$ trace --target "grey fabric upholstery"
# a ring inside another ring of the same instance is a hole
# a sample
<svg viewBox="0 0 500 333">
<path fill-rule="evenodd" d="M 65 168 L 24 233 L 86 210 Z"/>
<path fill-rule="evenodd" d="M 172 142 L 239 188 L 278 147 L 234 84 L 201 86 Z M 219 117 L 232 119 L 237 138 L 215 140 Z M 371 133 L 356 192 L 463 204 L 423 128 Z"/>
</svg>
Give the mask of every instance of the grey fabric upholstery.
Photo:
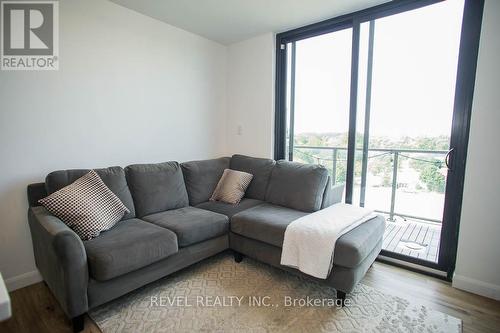
<svg viewBox="0 0 500 333">
<path fill-rule="evenodd" d="M 198 161 L 193 161 L 182 163 L 181 165 L 184 178 L 189 199 L 189 203 L 192 207 L 203 202 L 208 201 L 215 189 L 217 184 L 221 177 L 225 169 L 229 168 L 230 157 L 224 157 L 222 158 Z"/>
<path fill-rule="evenodd" d="M 338 239 L 335 246 L 333 263 L 337 265 L 350 268 L 358 266 L 369 254 L 377 244 L 383 237 L 385 229 L 385 219 L 380 215 L 364 223 L 345 234 Z"/>
<path fill-rule="evenodd" d="M 259 205 L 265 203 L 262 201 L 253 199 L 243 198 L 238 205 L 232 205 L 227 203 L 216 201 L 208 201 L 199 204 L 195 207 L 211 211 L 225 215 L 230 218 L 234 215 L 240 212 L 245 210 Z"/>
<path fill-rule="evenodd" d="M 280 206 L 273 205 L 265 202 L 264 204 L 251 208 L 235 215 L 231 219 L 231 232 L 279 247 L 283 245 L 284 234 L 287 226 L 293 221 L 307 214 L 307 213 Z"/>
<path fill-rule="evenodd" d="M 379 241 L 368 255 L 358 266 L 351 268 L 335 265 L 333 267 L 330 275 L 325 279 L 319 279 L 305 274 L 297 270 L 280 264 L 281 256 L 281 248 L 253 239 L 248 238 L 231 232 L 229 236 L 230 242 L 230 247 L 236 251 L 249 257 L 271 265 L 297 275 L 332 287 L 347 293 L 351 292 L 364 276 L 380 252 L 383 241 Z"/>
<path fill-rule="evenodd" d="M 48 195 L 45 187 L 45 183 L 36 183 L 32 184 L 29 184 L 27 188 L 27 192 L 29 207 L 33 207 L 40 206 L 39 201 L 38 203 L 39 200 L 44 198 Z"/>
<path fill-rule="evenodd" d="M 50 173 L 44 186 L 35 183 L 28 187 L 28 196 L 31 207 L 28 215 L 37 267 L 66 314 L 71 318 L 78 316 L 93 308 L 228 248 L 285 270 L 326 284 L 341 291 L 350 292 L 361 279 L 380 252 L 385 225 L 383 218 L 375 218 L 344 235 L 337 241 L 332 272 L 326 280 L 311 278 L 294 269 L 280 265 L 281 250 L 286 226 L 298 218 L 342 200 L 343 185 L 330 187 L 328 173 L 325 168 L 283 161 L 276 162 L 236 155 L 230 160 L 226 158 L 207 161 L 186 162 L 181 166 L 175 162 L 129 166 L 124 170 L 118 167 L 96 170 L 106 184 L 132 212 L 127 218 L 94 240 L 83 242 L 68 226 L 41 207 L 36 207 L 38 199 L 76 180 L 89 170 L 69 170 Z M 259 179 L 239 205 L 234 206 L 222 203 L 208 201 L 224 169 L 228 167 L 250 173 Z M 190 199 L 197 207 L 188 207 Z M 144 220 L 133 218 L 140 215 Z"/>
<path fill-rule="evenodd" d="M 130 212 L 123 217 L 123 220 L 135 217 L 135 208 L 125 175 L 123 168 L 118 166 L 99 169 L 94 169 L 103 181 L 110 189 L 123 203 L 129 210 Z M 61 170 L 52 172 L 47 175 L 45 182 L 47 193 L 50 194 L 70 184 L 90 171 L 89 169 L 75 169 L 71 170 Z"/>
<path fill-rule="evenodd" d="M 342 202 L 344 196 L 345 184 L 339 184 L 331 187 L 330 191 L 331 200 L 332 204 L 338 203 Z"/>
<path fill-rule="evenodd" d="M 344 189 L 344 184 L 340 184 L 332 186 L 331 185 L 331 178 L 329 175 L 328 180 L 328 181 L 325 187 L 325 191 L 323 195 L 323 201 L 322 199 L 321 209 L 328 207 L 334 204 L 342 202 Z"/>
<path fill-rule="evenodd" d="M 229 228 L 229 221 L 227 216 L 213 212 L 193 207 L 185 207 L 179 209 L 171 210 L 150 215 L 143 217 L 144 220 L 161 227 L 166 228 L 174 232 L 177 236 L 178 243 L 180 247 L 185 247 L 199 242 L 226 234 Z"/>
<path fill-rule="evenodd" d="M 141 217 L 159 212 L 188 206 L 189 202 L 187 193 L 180 165 L 176 162 L 167 162 L 155 164 L 138 164 L 129 166 L 125 168 L 126 176 L 134 201 L 137 216 Z"/>
<path fill-rule="evenodd" d="M 253 175 L 252 181 L 246 191 L 245 197 L 264 201 L 270 176 L 275 164 L 275 160 L 264 158 L 258 158 L 241 155 L 232 155 L 230 166 L 231 169 L 249 173 Z"/>
<path fill-rule="evenodd" d="M 319 165 L 310 165 L 294 162 L 279 160 L 276 164 L 271 174 L 265 201 L 270 203 L 287 207 L 306 212 L 313 212 L 321 209 L 323 196 L 328 179 L 328 173 L 327 169 Z"/>
<path fill-rule="evenodd" d="M 148 265 L 172 255 L 178 251 L 177 236 L 171 231 L 135 218 L 120 222 L 111 229 L 102 233 L 99 237 L 84 242 L 88 260 L 90 275 L 97 280 L 105 281 Z"/>
<path fill-rule="evenodd" d="M 382 240 L 379 241 L 365 259 L 358 265 L 352 268 L 342 266 L 334 265 L 332 269 L 332 272 L 325 282 L 336 289 L 341 290 L 347 293 L 350 293 L 358 283 L 362 280 L 366 273 L 374 262 L 381 251 L 382 247 Z"/>
<path fill-rule="evenodd" d="M 87 258 L 83 243 L 76 233 L 71 230 L 65 223 L 50 214 L 43 206 L 29 208 L 28 219 L 31 232 L 36 265 L 42 276 L 57 300 L 68 317 L 72 318 L 87 312 L 88 308 L 87 290 L 88 278 Z"/>
<path fill-rule="evenodd" d="M 265 203 L 265 204 L 244 211 L 232 217 L 231 222 L 231 231 L 236 234 L 260 241 L 278 247 L 282 248 L 286 226 L 298 218 L 308 214 L 306 213 Z M 360 225 L 342 236 L 338 239 L 335 247 L 334 264 L 341 266 L 350 268 L 355 267 L 363 261 L 382 238 L 385 230 L 385 220 L 381 215 Z"/>
<path fill-rule="evenodd" d="M 128 273 L 107 281 L 98 281 L 93 279 L 89 279 L 88 294 L 89 308 L 94 308 L 145 285 L 182 269 L 206 258 L 210 257 L 227 249 L 229 245 L 227 233 L 225 235 L 187 247 L 180 249 L 177 253 L 162 260 L 135 271 Z"/>
</svg>

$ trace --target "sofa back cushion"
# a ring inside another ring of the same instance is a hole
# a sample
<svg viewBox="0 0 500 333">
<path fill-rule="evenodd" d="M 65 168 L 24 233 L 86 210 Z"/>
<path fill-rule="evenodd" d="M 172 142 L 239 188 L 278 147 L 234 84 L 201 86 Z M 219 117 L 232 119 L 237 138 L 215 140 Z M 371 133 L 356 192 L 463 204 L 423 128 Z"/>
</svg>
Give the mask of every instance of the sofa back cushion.
<svg viewBox="0 0 500 333">
<path fill-rule="evenodd" d="M 194 206 L 209 200 L 215 189 L 225 169 L 229 168 L 230 157 L 221 158 L 197 161 L 193 161 L 182 163 L 181 165 L 190 205 Z"/>
<path fill-rule="evenodd" d="M 321 209 L 323 196 L 327 182 L 329 177 L 327 169 L 323 166 L 298 163 L 281 160 L 276 163 L 271 175 L 266 195 L 266 201 L 270 203 L 306 212 L 313 212 Z"/>
<path fill-rule="evenodd" d="M 104 183 L 121 201 L 130 212 L 124 215 L 123 220 L 132 218 L 136 216 L 134 202 L 126 180 L 124 169 L 118 166 L 113 166 L 113 167 L 98 169 L 94 169 Z M 49 195 L 72 183 L 86 174 L 89 173 L 90 169 L 73 169 L 71 170 L 61 170 L 52 172 L 46 176 L 45 183 L 47 194 Z"/>
<path fill-rule="evenodd" d="M 39 200 L 47 196 L 47 192 L 46 187 L 44 182 L 42 183 L 33 183 L 28 185 L 27 188 L 27 194 L 29 206 L 32 207 L 40 206 Z"/>
<path fill-rule="evenodd" d="M 258 158 L 241 155 L 233 155 L 231 159 L 230 166 L 231 169 L 248 173 L 253 175 L 253 179 L 245 193 L 245 197 L 260 200 L 264 200 L 265 198 L 270 176 L 276 162 L 274 160 L 265 158 Z"/>
<path fill-rule="evenodd" d="M 137 216 L 142 217 L 151 214 L 163 211 L 185 207 L 189 205 L 188 197 L 180 165 L 176 162 L 166 162 L 155 164 L 138 164 L 127 166 L 125 169 L 127 179 L 134 202 Z"/>
</svg>

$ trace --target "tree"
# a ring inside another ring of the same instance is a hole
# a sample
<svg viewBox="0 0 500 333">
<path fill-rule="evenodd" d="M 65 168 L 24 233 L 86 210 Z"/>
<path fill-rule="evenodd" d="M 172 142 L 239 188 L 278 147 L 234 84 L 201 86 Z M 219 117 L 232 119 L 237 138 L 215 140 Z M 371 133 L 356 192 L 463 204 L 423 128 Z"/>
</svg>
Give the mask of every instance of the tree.
<svg viewBox="0 0 500 333">
<path fill-rule="evenodd" d="M 435 192 L 444 193 L 446 183 L 444 175 L 440 173 L 440 168 L 435 164 L 427 163 L 420 171 L 420 177 L 419 177 L 422 182 L 426 184 L 428 190 Z"/>
</svg>

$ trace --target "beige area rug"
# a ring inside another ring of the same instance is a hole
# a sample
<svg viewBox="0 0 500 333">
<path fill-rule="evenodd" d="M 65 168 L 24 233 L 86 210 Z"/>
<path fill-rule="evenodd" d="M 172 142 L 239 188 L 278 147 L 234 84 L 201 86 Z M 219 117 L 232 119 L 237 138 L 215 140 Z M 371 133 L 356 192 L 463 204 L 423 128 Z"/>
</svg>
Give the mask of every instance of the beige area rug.
<svg viewBox="0 0 500 333">
<path fill-rule="evenodd" d="M 90 315 L 104 333 L 121 332 L 267 332 L 461 332 L 461 320 L 418 304 L 413 304 L 407 300 L 386 294 L 361 284 L 350 294 L 347 306 L 342 309 L 335 305 L 335 290 L 246 258 L 238 265 L 230 254 L 222 254 L 192 266 L 93 310 Z"/>
</svg>

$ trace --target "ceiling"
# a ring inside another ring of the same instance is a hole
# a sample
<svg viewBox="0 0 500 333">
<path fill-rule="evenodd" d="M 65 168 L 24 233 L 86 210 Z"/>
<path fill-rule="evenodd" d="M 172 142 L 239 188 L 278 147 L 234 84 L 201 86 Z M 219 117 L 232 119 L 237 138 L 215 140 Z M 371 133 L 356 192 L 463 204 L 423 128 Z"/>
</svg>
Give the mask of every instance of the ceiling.
<svg viewBox="0 0 500 333">
<path fill-rule="evenodd" d="M 240 41 L 268 32 L 281 32 L 376 5 L 389 0 L 139 0 L 110 0 L 115 3 L 164 22 L 226 45 Z"/>
</svg>

